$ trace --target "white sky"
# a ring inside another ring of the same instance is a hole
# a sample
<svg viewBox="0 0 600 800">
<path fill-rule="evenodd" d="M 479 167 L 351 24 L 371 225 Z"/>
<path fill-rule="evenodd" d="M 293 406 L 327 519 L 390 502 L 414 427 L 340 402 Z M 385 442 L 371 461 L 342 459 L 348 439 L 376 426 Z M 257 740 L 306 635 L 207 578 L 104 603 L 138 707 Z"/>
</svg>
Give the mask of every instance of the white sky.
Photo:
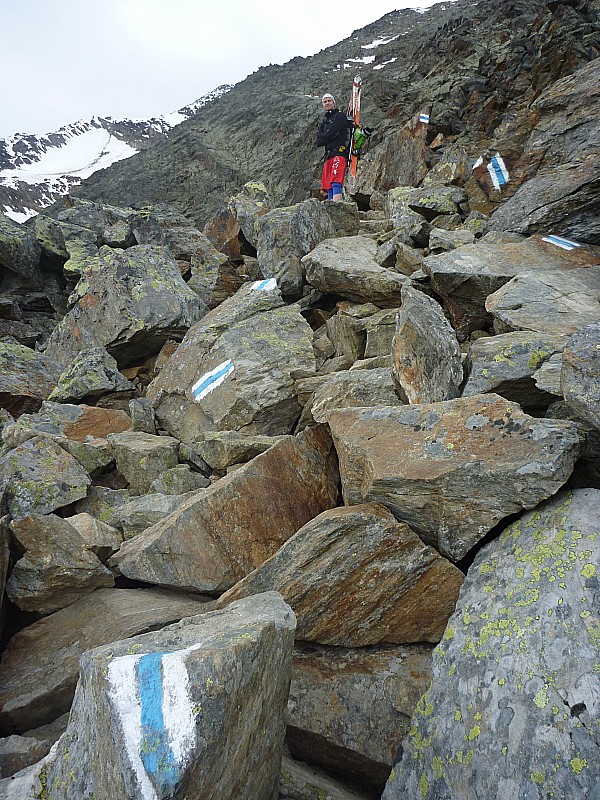
<svg viewBox="0 0 600 800">
<path fill-rule="evenodd" d="M 236 83 L 261 66 L 287 61 L 296 56 L 307 56 L 336 43 L 394 9 L 429 7 L 436 0 L 346 0 L 338 6 L 318 0 L 0 0 L 2 71 L 0 90 L 0 138 L 20 133 L 47 133 L 78 120 L 99 116 L 119 118 L 149 118 L 177 110 L 224 83 Z"/>
</svg>

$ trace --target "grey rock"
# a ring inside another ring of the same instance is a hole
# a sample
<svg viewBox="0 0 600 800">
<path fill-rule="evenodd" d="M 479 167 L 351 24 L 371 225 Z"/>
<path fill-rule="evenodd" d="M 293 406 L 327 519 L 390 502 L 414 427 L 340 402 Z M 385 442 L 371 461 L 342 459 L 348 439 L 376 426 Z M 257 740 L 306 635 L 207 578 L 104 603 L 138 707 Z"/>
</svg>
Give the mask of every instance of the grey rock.
<svg viewBox="0 0 600 800">
<path fill-rule="evenodd" d="M 468 376 L 462 394 L 468 396 L 493 391 L 526 408 L 547 405 L 553 398 L 537 387 L 534 376 L 552 355 L 561 353 L 568 340 L 566 336 L 552 336 L 526 331 L 476 339 L 470 346 L 465 363 L 465 372 Z"/>
<path fill-rule="evenodd" d="M 183 785 L 188 800 L 221 800 L 226 797 L 244 800 L 277 800 L 285 725 L 284 716 L 290 675 L 294 630 L 294 613 L 274 594 L 244 602 L 226 612 L 199 615 L 165 631 L 139 636 L 132 642 L 121 642 L 89 652 L 82 658 L 81 677 L 67 732 L 37 771 L 42 772 L 55 798 L 100 796 L 109 785 L 112 799 L 123 800 L 138 796 L 152 798 L 172 796 Z M 160 702 L 155 693 L 162 693 L 164 713 L 148 730 L 145 718 L 147 701 Z M 33 785 L 37 778 L 35 767 L 28 778 Z M 237 768 L 237 759 L 251 769 Z M 94 752 L 87 745 L 90 738 L 95 742 Z M 163 757 L 155 758 L 156 748 Z"/>
<path fill-rule="evenodd" d="M 365 370 L 349 370 L 336 373 L 327 378 L 320 387 L 316 389 L 311 400 L 307 404 L 306 409 L 310 411 L 312 418 L 319 423 L 326 422 L 329 411 L 338 408 L 383 405 L 401 405 L 401 401 L 395 393 L 390 367 Z"/>
<path fill-rule="evenodd" d="M 302 257 L 313 250 L 320 242 L 335 236 L 335 229 L 328 214 L 320 203 L 314 199 L 310 199 L 296 205 L 274 210 L 259 218 L 256 249 L 260 268 L 265 277 L 275 278 L 284 298 L 295 300 L 301 296 L 303 281 Z"/>
<path fill-rule="evenodd" d="M 86 399 L 94 399 L 110 392 L 132 391 L 135 386 L 120 373 L 115 359 L 102 347 L 85 349 L 78 353 L 70 364 L 59 376 L 57 385 L 48 396 L 49 401 L 68 403 Z"/>
<path fill-rule="evenodd" d="M 501 796 L 523 800 L 552 793 L 557 797 L 594 797 L 600 780 L 595 730 L 599 714 L 596 670 L 598 641 L 597 566 L 600 556 L 599 539 L 600 490 L 582 490 L 561 494 L 508 527 L 501 537 L 488 544 L 478 555 L 470 569 L 454 617 L 449 621 L 442 647 L 434 651 L 432 687 L 418 703 L 400 762 L 396 765 L 383 796 L 384 800 L 408 797 L 491 800 Z"/>
<path fill-rule="evenodd" d="M 548 271 L 543 274 L 517 276 L 488 297 L 485 304 L 486 309 L 493 316 L 495 329 L 499 332 L 515 330 L 532 330 L 551 335 L 570 335 L 586 324 L 597 321 L 600 316 L 600 266 L 554 272 Z"/>
<path fill-rule="evenodd" d="M 430 252 L 441 252 L 450 251 L 468 244 L 472 244 L 475 238 L 474 233 L 469 230 L 446 230 L 438 228 L 433 228 L 430 234 L 429 243 Z"/>
<path fill-rule="evenodd" d="M 288 710 L 288 727 L 287 742 L 293 755 L 341 776 L 381 790 L 388 776 L 399 740 L 408 733 L 413 712 L 419 698 L 428 688 L 431 678 L 432 647 L 424 644 L 357 648 L 337 648 L 299 644 L 295 647 Z"/>
<path fill-rule="evenodd" d="M 33 412 L 39 409 L 43 400 L 46 400 L 57 384 L 62 368 L 58 362 L 21 344 L 12 338 L 0 339 L 0 406 L 15 416 L 25 412 Z"/>
<path fill-rule="evenodd" d="M 336 504 L 338 497 L 338 476 L 335 456 L 329 435 L 322 426 L 305 431 L 297 437 L 289 437 L 206 489 L 188 496 L 171 515 L 123 545 L 110 562 L 121 574 L 133 579 L 164 586 L 219 593 L 230 587 L 276 552 L 283 543 L 310 519 Z M 270 501 L 265 503 L 265 491 Z"/>
<path fill-rule="evenodd" d="M 211 483 L 202 473 L 192 472 L 188 464 L 178 464 L 178 465 L 165 470 L 150 484 L 149 493 L 159 493 L 171 495 L 182 495 L 199 489 L 208 487 Z"/>
<path fill-rule="evenodd" d="M 303 258 L 302 262 L 308 283 L 317 288 L 327 292 L 338 294 L 345 298 L 362 303 L 374 303 L 380 306 L 395 306 L 399 304 L 401 287 L 407 278 L 395 272 L 381 267 L 376 261 L 377 245 L 370 239 L 359 236 L 324 241 Z"/>
<path fill-rule="evenodd" d="M 177 350 L 148 389 L 147 396 L 154 403 L 159 424 L 171 434 L 190 445 L 204 431 L 233 430 L 252 434 L 277 435 L 289 433 L 301 412 L 294 391 L 294 380 L 315 373 L 315 358 L 312 346 L 312 330 L 296 306 L 283 306 L 280 294 L 272 283 L 256 282 L 243 287 L 238 293 L 209 314 L 190 330 Z"/>
<path fill-rule="evenodd" d="M 557 491 L 566 482 L 580 453 L 579 426 L 572 422 L 538 419 L 525 415 L 519 407 L 494 394 L 489 394 L 437 403 L 411 406 L 346 409 L 330 412 L 328 420 L 339 456 L 344 500 L 348 504 L 376 501 L 388 507 L 399 520 L 405 521 L 426 541 L 452 560 L 460 560 L 496 524 L 509 515 L 534 506 Z"/>
<path fill-rule="evenodd" d="M 101 247 L 97 260 L 87 262 L 83 274 L 75 290 L 73 306 L 54 331 L 47 343 L 47 355 L 64 364 L 68 363 L 84 348 L 99 346 L 105 347 L 117 360 L 119 366 L 155 353 L 165 341 L 174 337 L 183 337 L 185 331 L 201 317 L 206 310 L 196 294 L 184 282 L 172 254 L 163 246 L 139 245 L 124 251 Z"/>
<path fill-rule="evenodd" d="M 548 358 L 537 371 L 533 373 L 533 379 L 537 388 L 544 393 L 562 397 L 562 391 L 560 383 L 562 364 L 562 352 L 553 355 Z"/>
<path fill-rule="evenodd" d="M 364 328 L 366 335 L 366 340 L 364 354 L 365 359 L 383 356 L 391 357 L 392 347 L 394 337 L 396 330 L 396 317 L 398 309 L 385 309 L 370 317 L 364 324 Z"/>
<path fill-rule="evenodd" d="M 409 208 L 416 211 L 429 220 L 440 214 L 452 214 L 460 212 L 460 205 L 467 200 L 467 193 L 463 188 L 452 186 L 428 186 L 420 189 L 414 189 L 407 194 L 405 201 Z"/>
<path fill-rule="evenodd" d="M 0 267 L 4 273 L 5 269 L 17 276 L 19 284 L 25 287 L 37 288 L 42 282 L 39 266 L 41 250 L 33 232 L 27 227 L 16 222 L 3 214 L 0 214 Z"/>
<path fill-rule="evenodd" d="M 257 182 L 249 182 L 244 185 L 241 192 L 231 198 L 228 205 L 231 212 L 235 218 L 246 240 L 256 249 L 258 243 L 258 219 L 273 209 L 274 201 L 265 185 Z"/>
<path fill-rule="evenodd" d="M 347 202 L 342 202 L 324 201 L 322 205 L 331 220 L 337 236 L 356 236 L 359 232 L 359 214 L 358 209 L 355 203 Z"/>
<path fill-rule="evenodd" d="M 34 234 L 43 253 L 50 257 L 64 261 L 69 258 L 69 254 L 65 247 L 65 237 L 63 231 L 64 226 L 56 220 L 43 214 L 38 214 L 34 219 L 33 228 Z"/>
<path fill-rule="evenodd" d="M 84 497 L 91 482 L 90 476 L 76 460 L 51 440 L 44 437 L 34 437 L 10 451 L 0 459 L 0 483 L 5 480 L 8 497 L 8 510 L 14 518 L 24 517 L 32 513 L 46 514 L 68 505 Z"/>
<path fill-rule="evenodd" d="M 233 431 L 206 432 L 197 443 L 198 452 L 206 463 L 214 470 L 223 470 L 234 464 L 245 463 L 264 452 L 281 440 L 283 437 L 278 437 L 244 434 Z"/>
<path fill-rule="evenodd" d="M 22 556 L 15 564 L 6 586 L 7 595 L 15 605 L 25 611 L 50 614 L 73 603 L 100 587 L 111 587 L 115 584 L 113 575 L 87 546 L 86 540 L 68 521 L 54 515 L 33 514 L 27 517 L 11 522 L 12 539 Z"/>
<path fill-rule="evenodd" d="M 279 592 L 294 610 L 298 619 L 297 639 L 346 647 L 359 647 L 386 642 L 397 643 L 439 641 L 446 623 L 454 608 L 463 577 L 462 573 L 433 549 L 425 545 L 406 524 L 399 523 L 383 506 L 374 503 L 332 509 L 317 516 L 286 541 L 276 553 L 217 600 L 217 608 L 241 598 L 271 590 Z"/>
<path fill-rule="evenodd" d="M 563 396 L 568 406 L 574 413 L 596 429 L 600 429 L 600 322 L 596 321 L 581 328 L 570 338 L 564 351 L 563 356 L 560 383 Z"/>
<path fill-rule="evenodd" d="M 332 315 L 326 322 L 327 336 L 333 347 L 333 356 L 346 358 L 351 363 L 364 356 L 366 337 L 362 320 L 344 312 L 340 309 L 337 314 Z"/>
<path fill-rule="evenodd" d="M 131 429 L 134 431 L 147 433 L 152 435 L 156 434 L 156 424 L 154 408 L 151 402 L 145 397 L 131 399 L 129 403 L 129 414 L 131 418 Z"/>
<path fill-rule="evenodd" d="M 458 397 L 463 375 L 460 350 L 456 335 L 438 303 L 417 290 L 405 285 L 402 291 L 402 306 L 397 315 L 396 328 L 391 350 L 392 370 L 395 384 L 400 397 L 411 404 L 437 402 Z"/>
<path fill-rule="evenodd" d="M 87 513 L 79 513 L 66 519 L 69 525 L 76 529 L 84 541 L 86 549 L 95 554 L 101 562 L 105 563 L 112 554 L 118 550 L 123 540 L 122 533 Z"/>
<path fill-rule="evenodd" d="M 118 470 L 128 482 L 130 495 L 142 495 L 148 493 L 154 480 L 159 477 L 162 473 L 178 464 L 178 450 L 179 442 L 172 437 L 151 435 L 141 432 L 125 431 L 121 433 L 109 434 L 107 438 L 113 451 Z"/>
<path fill-rule="evenodd" d="M 366 796 L 348 788 L 325 773 L 313 767 L 290 758 L 284 755 L 282 761 L 280 787 L 280 800 L 321 800 L 324 796 L 328 800 L 367 800 Z"/>
<path fill-rule="evenodd" d="M 7 778 L 37 762 L 47 754 L 51 746 L 49 742 L 44 742 L 34 738 L 13 735 L 6 738 L 0 739 L 0 778 Z"/>
<path fill-rule="evenodd" d="M 0 668 L 0 724 L 6 733 L 19 733 L 50 722 L 69 710 L 77 682 L 80 658 L 84 652 L 103 645 L 163 627 L 168 624 L 201 612 L 206 604 L 206 598 L 154 589 L 100 589 L 71 605 L 24 628 L 13 636 L 4 652 Z"/>
</svg>

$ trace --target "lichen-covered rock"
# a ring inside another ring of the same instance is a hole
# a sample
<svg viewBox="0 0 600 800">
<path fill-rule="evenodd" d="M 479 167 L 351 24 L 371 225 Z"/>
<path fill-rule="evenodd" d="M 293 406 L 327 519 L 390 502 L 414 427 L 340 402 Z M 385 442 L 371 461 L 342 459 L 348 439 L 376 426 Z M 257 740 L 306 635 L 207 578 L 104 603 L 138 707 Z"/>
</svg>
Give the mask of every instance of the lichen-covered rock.
<svg viewBox="0 0 600 800">
<path fill-rule="evenodd" d="M 434 652 L 432 688 L 419 701 L 399 763 L 394 766 L 383 800 L 411 798 L 459 800 L 495 800 L 500 797 L 528 800 L 533 797 L 594 797 L 600 784 L 597 731 L 600 714 L 597 671 L 600 628 L 597 599 L 600 552 L 600 490 L 587 489 L 561 494 L 508 527 L 500 537 L 487 545 L 477 556 L 467 575 L 456 612 L 449 622 L 442 644 Z"/>
<path fill-rule="evenodd" d="M 547 405 L 553 399 L 549 394 L 538 387 L 534 377 L 538 371 L 553 355 L 561 352 L 566 345 L 567 337 L 546 335 L 527 331 L 523 331 L 476 339 L 470 346 L 464 366 L 468 376 L 462 392 L 464 397 L 487 392 L 495 392 L 526 408 Z"/>
<path fill-rule="evenodd" d="M 452 399 L 458 396 L 463 374 L 460 349 L 456 335 L 438 302 L 407 285 L 402 289 L 402 306 L 397 315 L 396 328 L 391 350 L 392 372 L 399 396 L 408 403 L 428 403 Z"/>
<path fill-rule="evenodd" d="M 56 442 L 44 437 L 34 437 L 10 451 L 0 459 L 0 483 L 5 480 L 8 499 L 8 509 L 13 517 L 20 518 L 33 513 L 47 514 L 85 497 L 91 478 L 78 461 L 66 452 Z"/>
<path fill-rule="evenodd" d="M 271 211 L 274 205 L 272 197 L 264 184 L 257 182 L 248 182 L 243 186 L 242 191 L 230 199 L 228 206 L 231 212 L 237 221 L 246 240 L 256 249 L 258 242 L 258 219 Z"/>
<path fill-rule="evenodd" d="M 600 322 L 594 322 L 579 329 L 569 340 L 563 354 L 560 383 L 562 392 L 565 400 L 574 413 L 598 430 L 600 426 Z"/>
<path fill-rule="evenodd" d="M 406 278 L 398 273 L 380 266 L 376 261 L 377 245 L 372 240 L 362 236 L 354 236 L 328 240 L 321 243 L 305 256 L 302 261 L 308 283 L 320 290 L 341 295 L 342 297 L 361 303 L 373 303 L 379 306 L 398 306 L 400 302 L 400 292 Z"/>
<path fill-rule="evenodd" d="M 85 539 L 68 521 L 54 515 L 33 514 L 11 523 L 13 543 L 23 556 L 15 563 L 6 586 L 7 595 L 15 605 L 25 611 L 49 614 L 69 605 L 100 587 L 113 587 L 114 576 L 88 547 Z"/>
<path fill-rule="evenodd" d="M 277 435 L 290 433 L 300 413 L 294 387 L 295 379 L 315 374 L 315 358 L 312 345 L 313 333 L 297 306 L 285 306 L 273 280 L 247 284 L 192 328 L 149 388 L 146 396 L 154 403 L 160 426 L 189 445 L 205 431 L 232 430 L 250 434 Z"/>
<path fill-rule="evenodd" d="M 500 520 L 525 508 L 531 508 L 557 491 L 567 480 L 581 451 L 579 425 L 566 421 L 537 419 L 524 414 L 519 407 L 494 394 L 489 394 L 437 403 L 410 406 L 345 409 L 330 412 L 328 420 L 339 457 L 344 499 L 347 505 L 375 501 L 387 506 L 399 520 L 405 521 L 426 541 L 454 561 L 460 560 Z"/>
<path fill-rule="evenodd" d="M 50 394 L 48 399 L 55 402 L 68 403 L 80 400 L 97 398 L 104 394 L 111 392 L 130 391 L 134 389 L 134 385 L 120 373 L 115 359 L 102 347 L 83 350 L 77 354 L 71 363 L 59 376 L 57 385 Z"/>
<path fill-rule="evenodd" d="M 86 262 L 83 274 L 75 290 L 74 305 L 57 327 L 48 341 L 47 355 L 66 365 L 82 350 L 91 347 L 105 347 L 117 360 L 119 366 L 155 353 L 163 342 L 175 337 L 181 337 L 206 311 L 198 297 L 184 282 L 176 262 L 170 252 L 163 246 L 139 245 L 124 251 L 101 247 L 97 259 Z"/>
<path fill-rule="evenodd" d="M 172 437 L 152 435 L 141 432 L 125 431 L 121 433 L 109 434 L 107 438 L 113 452 L 118 470 L 128 482 L 130 494 L 135 495 L 142 495 L 148 492 L 153 481 L 168 469 L 175 467 L 178 463 L 178 450 L 179 442 Z"/>
<path fill-rule="evenodd" d="M 180 788 L 189 800 L 221 800 L 234 797 L 243 800 L 278 800 L 285 723 L 284 717 L 289 685 L 295 621 L 293 613 L 276 594 L 270 594 L 242 602 L 226 611 L 200 615 L 158 633 L 145 634 L 130 642 L 118 642 L 86 654 L 82 660 L 80 681 L 67 731 L 45 761 L 30 770 L 29 779 L 33 785 L 43 769 L 45 782 L 57 800 L 78 797 L 102 796 L 109 786 L 112 800 L 142 797 L 152 800 L 176 796 Z"/>
<path fill-rule="evenodd" d="M 159 493 L 171 495 L 181 495 L 201 489 L 209 486 L 210 482 L 205 476 L 200 473 L 192 471 L 189 465 L 185 464 L 179 464 L 165 470 L 158 475 L 149 486 L 149 493 Z"/>
<path fill-rule="evenodd" d="M 433 228 L 430 234 L 429 243 L 430 251 L 434 253 L 441 252 L 450 251 L 474 242 L 475 236 L 472 231 L 459 229 L 451 230 L 446 230 L 438 228 Z"/>
<path fill-rule="evenodd" d="M 267 436 L 244 434 L 233 431 L 206 432 L 196 444 L 198 453 L 211 468 L 217 470 L 223 470 L 234 464 L 245 463 L 264 452 L 283 438 L 279 436 Z"/>
<path fill-rule="evenodd" d="M 429 186 L 413 190 L 405 196 L 408 207 L 430 220 L 440 214 L 452 214 L 460 212 L 460 205 L 467 200 L 467 194 L 465 190 L 456 186 Z"/>
<path fill-rule="evenodd" d="M 426 546 L 408 526 L 397 522 L 391 513 L 380 505 L 374 503 L 332 509 L 317 516 L 284 543 L 279 551 L 218 599 L 217 608 L 241 598 L 271 590 L 278 591 L 295 611 L 298 619 L 297 639 L 347 647 L 359 647 L 386 642 L 397 643 L 439 641 L 447 620 L 454 608 L 463 577 L 461 572 L 431 548 Z"/>
<path fill-rule="evenodd" d="M 8 337 L 0 340 L 0 407 L 5 409 L 15 416 L 25 412 L 37 411 L 56 386 L 62 370 L 61 364 L 53 359 L 19 343 L 15 339 Z"/>
<path fill-rule="evenodd" d="M 381 791 L 388 776 L 399 741 L 409 730 L 411 717 L 419 698 L 427 689 L 431 679 L 432 646 L 423 644 L 358 648 L 337 648 L 297 644 L 294 653 L 288 712 L 287 744 L 295 757 L 317 764 L 347 780 L 353 780 Z"/>
<path fill-rule="evenodd" d="M 321 204 L 316 199 L 310 199 L 296 205 L 284 208 L 277 208 L 258 219 L 257 255 L 262 273 L 268 278 L 275 278 L 284 297 L 294 300 L 301 296 L 303 281 L 302 257 L 311 251 L 321 242 L 334 236 L 336 232 L 329 216 Z"/>
<path fill-rule="evenodd" d="M 30 288 L 40 287 L 42 282 L 39 264 L 41 249 L 31 229 L 14 221 L 0 212 L 0 269 L 13 273 L 16 277 L 19 285 Z"/>
<path fill-rule="evenodd" d="M 278 550 L 282 544 L 309 520 L 336 504 L 338 497 L 338 476 L 336 459 L 331 440 L 323 425 L 284 440 L 211 486 L 186 497 L 171 515 L 125 544 L 110 562 L 121 574 L 133 579 L 167 587 L 221 593 L 261 564 Z"/>
<path fill-rule="evenodd" d="M 329 800 L 367 800 L 366 796 L 346 787 L 346 785 L 332 778 L 328 774 L 308 765 L 290 758 L 284 755 L 282 760 L 280 784 L 280 800 Z"/>
<path fill-rule="evenodd" d="M 23 414 L 13 423 L 9 423 L 3 431 L 3 439 L 10 447 L 15 447 L 36 436 L 47 436 L 57 438 L 64 438 L 84 444 L 91 438 L 102 439 L 109 434 L 125 431 L 130 427 L 130 419 L 126 412 L 114 409 L 106 409 L 93 406 L 45 402 L 39 412 L 32 414 Z"/>
<path fill-rule="evenodd" d="M 0 724 L 5 733 L 20 733 L 50 722 L 69 710 L 77 682 L 80 658 L 83 653 L 96 647 L 160 628 L 186 617 L 204 612 L 207 598 L 197 595 L 151 589 L 100 589 L 71 605 L 24 628 L 14 635 L 5 649 L 0 666 Z"/>
</svg>

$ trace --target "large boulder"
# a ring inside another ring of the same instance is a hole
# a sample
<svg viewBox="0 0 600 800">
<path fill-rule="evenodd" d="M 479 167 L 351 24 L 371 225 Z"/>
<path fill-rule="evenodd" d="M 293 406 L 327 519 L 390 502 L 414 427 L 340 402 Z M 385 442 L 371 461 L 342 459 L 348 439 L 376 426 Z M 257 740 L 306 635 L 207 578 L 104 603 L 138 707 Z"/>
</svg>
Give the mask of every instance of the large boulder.
<svg viewBox="0 0 600 800">
<path fill-rule="evenodd" d="M 321 243 L 303 258 L 302 262 L 308 283 L 320 290 L 341 295 L 342 297 L 362 303 L 373 303 L 379 306 L 399 306 L 401 289 L 407 278 L 394 271 L 381 267 L 375 259 L 378 247 L 374 241 L 362 236 L 355 236 L 328 240 Z"/>
<path fill-rule="evenodd" d="M 8 510 L 13 517 L 20 518 L 33 513 L 47 514 L 70 504 L 84 497 L 91 482 L 90 476 L 77 460 L 49 438 L 37 436 L 11 450 L 0 458 L 0 483 L 5 480 L 8 499 Z"/>
<path fill-rule="evenodd" d="M 256 241 L 256 248 L 260 268 L 266 278 L 275 278 L 284 298 L 295 300 L 302 295 L 303 275 L 301 259 L 322 241 L 335 236 L 336 231 L 330 218 L 323 206 L 316 199 L 310 199 L 296 205 L 272 210 L 257 220 L 258 233 Z"/>
<path fill-rule="evenodd" d="M 265 280 L 246 285 L 191 329 L 148 390 L 147 396 L 154 403 L 161 426 L 180 440 L 191 443 L 205 431 L 230 430 L 253 434 L 276 435 L 290 433 L 300 413 L 294 387 L 295 379 L 315 374 L 315 358 L 312 345 L 312 330 L 296 306 L 285 306 L 273 280 Z"/>
<path fill-rule="evenodd" d="M 258 219 L 272 210 L 274 204 L 271 196 L 264 184 L 256 182 L 247 182 L 239 193 L 230 199 L 228 207 L 239 225 L 245 239 L 256 249 L 258 242 Z"/>
<path fill-rule="evenodd" d="M 434 402 L 452 399 L 458 397 L 463 375 L 460 349 L 456 335 L 438 302 L 407 285 L 402 289 L 402 306 L 397 315 L 396 330 L 392 345 L 392 370 L 395 384 L 401 398 L 412 404 Z"/>
<path fill-rule="evenodd" d="M 383 405 L 401 405 L 402 401 L 396 396 L 390 368 L 376 368 L 369 370 L 344 370 L 328 376 L 321 386 L 316 390 L 305 406 L 305 413 L 309 413 L 314 420 L 319 423 L 326 422 L 329 411 L 338 408 Z"/>
<path fill-rule="evenodd" d="M 49 614 L 67 606 L 100 587 L 113 587 L 114 576 L 88 547 L 86 540 L 69 522 L 55 515 L 34 514 L 25 518 L 13 521 L 11 525 L 13 543 L 23 556 L 14 565 L 6 587 L 7 595 L 15 605 L 25 611 Z"/>
<path fill-rule="evenodd" d="M 4 734 L 23 732 L 48 723 L 69 710 L 77 682 L 80 658 L 83 653 L 96 647 L 160 628 L 186 617 L 201 613 L 207 600 L 201 596 L 168 592 L 156 589 L 100 589 L 65 608 L 32 624 L 15 634 L 8 643 L 0 663 L 0 731 Z"/>
<path fill-rule="evenodd" d="M 420 700 L 401 754 L 383 796 L 384 800 L 411 798 L 461 800 L 467 798 L 528 800 L 533 797 L 595 797 L 600 783 L 597 730 L 600 713 L 597 670 L 600 623 L 597 599 L 600 550 L 600 490 L 587 489 L 562 494 L 522 517 L 479 553 L 468 573 L 455 615 L 450 620 L 441 646 L 434 652 L 432 688 Z"/>
<path fill-rule="evenodd" d="M 17 342 L 14 338 L 7 337 L 0 340 L 0 406 L 14 415 L 37 411 L 57 385 L 63 367 L 59 362 Z"/>
<path fill-rule="evenodd" d="M 437 403 L 392 408 L 380 407 L 331 411 L 328 418 L 339 458 L 344 498 L 347 505 L 375 501 L 387 506 L 398 519 L 406 522 L 427 542 L 454 561 L 459 560 L 500 521 L 511 514 L 530 508 L 556 492 L 568 480 L 581 449 L 578 424 L 566 421 L 537 419 L 524 414 L 519 407 L 494 394 L 489 394 Z"/>
<path fill-rule="evenodd" d="M 574 414 L 580 417 L 597 430 L 600 429 L 600 322 L 593 322 L 577 331 L 569 340 L 563 354 L 560 380 L 562 393 L 567 404 Z"/>
<path fill-rule="evenodd" d="M 31 288 L 38 288 L 41 284 L 41 274 L 39 267 L 41 249 L 31 229 L 14 221 L 0 212 L 0 287 L 11 281 L 7 279 L 7 274 L 12 274 L 12 281 L 13 285 Z"/>
<path fill-rule="evenodd" d="M 167 470 L 178 465 L 178 456 L 179 442 L 172 437 L 154 435 L 141 432 L 125 431 L 120 433 L 116 433 L 108 435 L 108 441 L 113 451 L 117 468 L 127 481 L 130 494 L 135 495 L 142 495 L 148 493 L 153 482 Z"/>
<path fill-rule="evenodd" d="M 297 644 L 294 653 L 288 712 L 287 744 L 294 756 L 320 766 L 347 780 L 353 780 L 381 791 L 389 774 L 399 740 L 408 732 L 412 715 L 419 698 L 428 688 L 431 678 L 432 646 L 424 644 L 359 648 L 338 648 Z"/>
<path fill-rule="evenodd" d="M 288 437 L 208 488 L 189 495 L 171 515 L 125 544 L 110 562 L 126 577 L 167 587 L 217 593 L 223 592 L 274 554 L 289 537 L 322 511 L 335 506 L 338 498 L 338 476 L 335 452 L 326 428 L 319 426 L 294 437 Z"/>
<path fill-rule="evenodd" d="M 73 360 L 59 376 L 57 384 L 48 397 L 50 401 L 65 403 L 75 402 L 85 400 L 91 401 L 111 392 L 121 392 L 134 390 L 134 385 L 119 372 L 116 360 L 102 347 L 81 350 Z"/>
<path fill-rule="evenodd" d="M 432 289 L 441 297 L 455 329 L 463 339 L 473 330 L 484 329 L 492 320 L 492 309 L 486 310 L 486 299 L 516 276 L 526 276 L 533 281 L 544 280 L 549 273 L 567 273 L 564 281 L 569 282 L 575 268 L 579 267 L 584 271 L 599 261 L 594 254 L 580 248 L 565 250 L 534 236 L 533 238 L 520 242 L 504 242 L 498 243 L 484 239 L 472 245 L 468 245 L 444 254 L 427 256 L 424 263 L 425 272 L 430 276 Z M 530 299 L 535 300 L 535 292 Z"/>
<path fill-rule="evenodd" d="M 159 633 L 151 633 L 94 650 L 82 657 L 80 681 L 67 731 L 45 761 L 30 770 L 29 779 L 33 786 L 43 770 L 44 780 L 56 800 L 78 797 L 106 796 L 108 786 L 112 800 L 142 797 L 152 800 L 185 795 L 188 800 L 221 800 L 234 797 L 240 800 L 278 800 L 285 723 L 284 718 L 290 678 L 295 619 L 293 614 L 277 595 L 266 595 L 239 603 L 226 611 L 196 616 Z"/>
<path fill-rule="evenodd" d="M 541 367 L 555 354 L 562 352 L 568 340 L 565 336 L 552 336 L 526 331 L 479 338 L 471 344 L 465 362 L 465 371 L 467 378 L 462 393 L 465 397 L 487 392 L 494 392 L 527 408 L 548 405 L 553 396 L 538 388 L 534 376 Z"/>
<path fill-rule="evenodd" d="M 598 191 L 600 143 L 598 132 L 600 121 L 600 104 L 597 88 L 600 77 L 600 63 L 593 59 L 589 64 L 553 84 L 534 101 L 531 108 L 536 123 L 522 159 L 526 168 L 539 170 L 493 215 L 491 227 L 496 230 L 506 230 L 529 234 L 538 231 L 558 230 L 564 235 L 583 242 L 600 243 L 600 226 L 597 213 L 600 196 Z"/>
<path fill-rule="evenodd" d="M 295 611 L 298 619 L 297 639 L 347 647 L 359 647 L 381 643 L 438 642 L 455 605 L 463 577 L 461 572 L 420 539 L 406 524 L 400 523 L 382 506 L 374 503 L 333 509 L 324 512 L 306 524 L 267 561 L 218 599 L 216 607 L 223 607 L 237 599 L 270 590 L 278 591 Z"/>
<path fill-rule="evenodd" d="M 81 350 L 91 347 L 105 347 L 121 366 L 155 353 L 166 340 L 173 338 L 183 338 L 184 334 L 206 311 L 197 295 L 185 284 L 173 256 L 164 246 L 138 245 L 123 251 L 102 247 L 97 258 L 86 262 L 83 275 L 75 290 L 74 305 L 57 327 L 48 341 L 46 354 L 67 366 Z"/>
</svg>

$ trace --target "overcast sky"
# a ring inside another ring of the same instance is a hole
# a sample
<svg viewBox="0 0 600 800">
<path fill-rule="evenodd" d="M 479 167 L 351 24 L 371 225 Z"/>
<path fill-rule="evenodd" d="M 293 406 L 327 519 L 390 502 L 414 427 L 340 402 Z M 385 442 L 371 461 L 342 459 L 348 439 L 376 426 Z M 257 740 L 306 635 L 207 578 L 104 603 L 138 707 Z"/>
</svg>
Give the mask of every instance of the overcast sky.
<svg viewBox="0 0 600 800">
<path fill-rule="evenodd" d="M 435 0 L 346 0 L 338 6 L 319 0 L 115 0 L 0 0 L 2 80 L 0 87 L 0 139 L 18 132 L 47 133 L 80 119 L 87 120 L 96 115 L 118 118 L 146 118 L 174 112 L 224 83 L 236 83 L 261 66 L 285 62 L 296 56 L 308 56 L 341 40 L 394 9 L 429 7 Z"/>
</svg>

